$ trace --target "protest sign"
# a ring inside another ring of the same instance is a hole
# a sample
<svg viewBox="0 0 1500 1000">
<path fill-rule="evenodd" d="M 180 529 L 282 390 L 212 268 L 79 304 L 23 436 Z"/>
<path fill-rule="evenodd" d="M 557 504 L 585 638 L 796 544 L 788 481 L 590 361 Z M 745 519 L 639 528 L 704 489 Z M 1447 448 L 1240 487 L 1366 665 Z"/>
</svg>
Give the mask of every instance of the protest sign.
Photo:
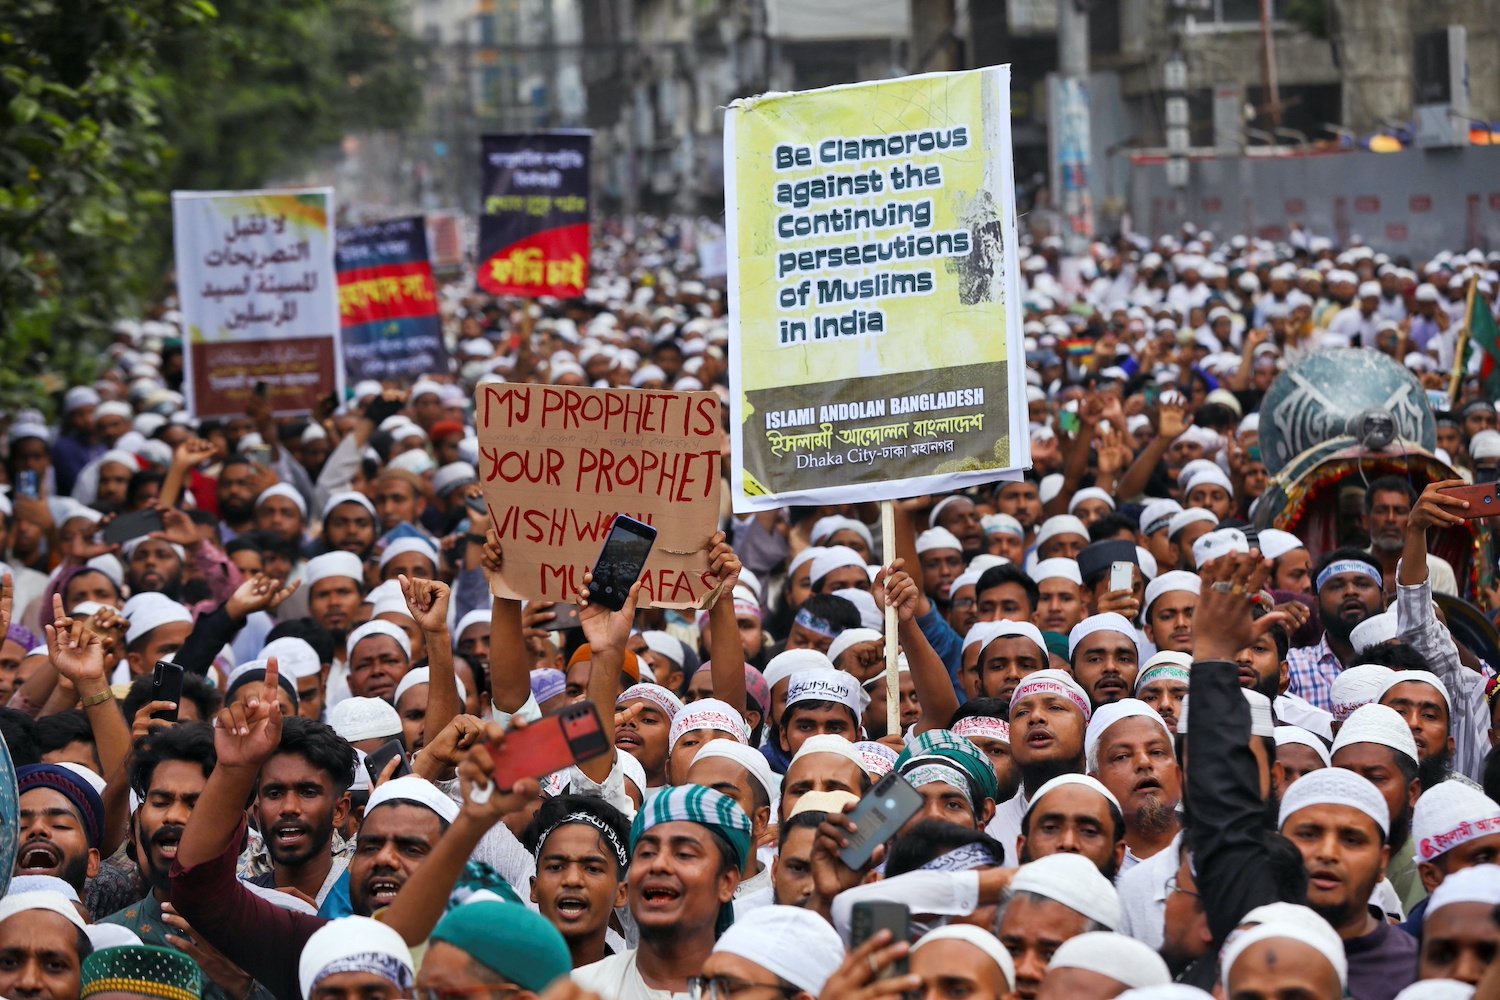
<svg viewBox="0 0 1500 1000">
<path fill-rule="evenodd" d="M 998 479 L 1029 464 L 1009 120 L 1008 68 L 998 67 L 963 73 L 929 75 L 737 101 L 728 109 L 725 144 L 731 322 L 729 371 L 735 408 L 732 481 L 735 510 L 887 499 L 944 491 Z"/>
<path fill-rule="evenodd" d="M 495 595 L 514 599 L 572 601 L 598 558 L 615 514 L 625 514 L 656 527 L 659 533 L 643 578 L 642 604 L 675 608 L 698 607 L 710 591 L 706 543 L 718 528 L 721 432 L 718 397 L 712 392 L 656 392 L 632 389 L 599 389 L 514 383 L 480 385 L 475 397 L 480 483 L 503 548 L 505 569 L 489 581 Z"/>
<path fill-rule="evenodd" d="M 412 380 L 423 374 L 445 370 L 447 363 L 433 273 L 428 258 L 424 218 L 415 216 L 338 229 L 336 254 L 343 350 L 348 380 Z"/>
<path fill-rule="evenodd" d="M 284 414 L 310 410 L 319 398 L 343 390 L 343 365 L 340 358 L 339 296 L 334 263 L 333 189 L 329 188 L 299 190 L 173 193 L 174 240 L 180 309 L 183 315 L 184 387 L 189 411 L 200 417 L 240 415 L 257 382 L 266 382 L 274 411 Z"/>
<path fill-rule="evenodd" d="M 480 219 L 477 282 L 481 289 L 499 295 L 581 297 L 587 283 L 590 248 L 589 215 L 589 153 L 592 133 L 585 131 L 559 131 L 520 135 L 491 135 L 482 137 L 481 168 L 483 203 Z"/>
</svg>

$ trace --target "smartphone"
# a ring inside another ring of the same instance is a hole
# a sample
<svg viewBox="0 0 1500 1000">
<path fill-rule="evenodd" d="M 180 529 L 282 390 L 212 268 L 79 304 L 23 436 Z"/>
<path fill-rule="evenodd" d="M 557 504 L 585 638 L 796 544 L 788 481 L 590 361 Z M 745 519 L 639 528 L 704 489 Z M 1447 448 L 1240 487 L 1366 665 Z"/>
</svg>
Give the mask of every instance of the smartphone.
<svg viewBox="0 0 1500 1000">
<path fill-rule="evenodd" d="M 893 770 L 886 774 L 860 801 L 849 815 L 858 828 L 849 838 L 849 845 L 840 850 L 840 858 L 851 869 L 862 869 L 870 860 L 876 848 L 889 840 L 922 808 L 924 801 L 921 794 Z"/>
<path fill-rule="evenodd" d="M 615 611 L 622 609 L 628 597 L 630 589 L 640 577 L 657 535 L 657 529 L 624 515 L 617 515 L 594 568 L 589 589 L 589 599 Z"/>
<path fill-rule="evenodd" d="M 244 454 L 249 461 L 261 469 L 269 469 L 271 464 L 271 447 L 267 445 L 255 445 L 245 449 Z"/>
<path fill-rule="evenodd" d="M 580 627 L 579 612 L 576 604 L 559 602 L 555 604 L 551 610 L 556 614 L 556 618 L 539 624 L 541 628 L 548 631 L 558 631 L 566 629 Z"/>
<path fill-rule="evenodd" d="M 411 774 L 412 770 L 405 756 L 405 748 L 400 738 L 392 738 L 374 751 L 367 755 L 364 762 L 373 787 L 392 758 L 399 758 L 400 761 L 392 775 L 393 779 Z"/>
<path fill-rule="evenodd" d="M 487 504 L 483 495 L 478 495 L 470 496 L 464 499 L 464 505 L 475 513 L 481 516 L 488 517 L 489 514 Z"/>
<path fill-rule="evenodd" d="M 1109 588 L 1110 592 L 1132 591 L 1133 587 L 1133 574 L 1134 564 L 1127 561 L 1116 561 L 1111 564 Z"/>
<path fill-rule="evenodd" d="M 40 496 L 39 477 L 37 472 L 30 470 L 26 470 L 17 473 L 16 492 L 21 498 L 35 499 Z"/>
<path fill-rule="evenodd" d="M 1470 506 L 1464 510 L 1453 509 L 1452 512 L 1466 519 L 1476 519 L 1500 515 L 1500 484 L 1492 482 L 1471 485 L 1442 488 L 1439 492 L 1468 501 Z"/>
<path fill-rule="evenodd" d="M 1071 436 L 1077 434 L 1081 428 L 1081 419 L 1077 412 L 1064 411 L 1059 414 L 1060 425 L 1065 433 Z"/>
<path fill-rule="evenodd" d="M 495 768 L 495 782 L 500 789 L 507 790 L 523 779 L 538 778 L 603 755 L 613 749 L 606 740 L 598 713 L 593 703 L 587 700 L 564 706 L 522 729 L 508 732 L 504 745 L 497 749 L 493 743 L 489 745 Z"/>
<path fill-rule="evenodd" d="M 136 538 L 164 530 L 161 514 L 155 510 L 144 510 L 118 515 L 103 528 L 104 542 L 109 545 L 119 545 Z"/>
<path fill-rule="evenodd" d="M 881 930 L 889 930 L 892 935 L 892 944 L 910 940 L 910 913 L 907 904 L 882 901 L 863 901 L 854 904 L 851 911 L 850 936 L 852 950 L 861 946 Z M 877 980 L 907 975 L 909 971 L 909 959 L 904 957 L 877 972 Z"/>
<path fill-rule="evenodd" d="M 1155 383 L 1145 386 L 1144 391 L 1145 402 L 1148 407 L 1156 406 L 1159 400 L 1161 393 L 1161 387 Z"/>
<path fill-rule="evenodd" d="M 151 701 L 160 701 L 180 703 L 182 692 L 184 671 L 181 666 L 166 660 L 156 662 L 153 673 Z M 163 720 L 174 723 L 178 721 L 178 707 L 167 710 L 161 710 L 153 713 L 151 718 Z"/>
</svg>

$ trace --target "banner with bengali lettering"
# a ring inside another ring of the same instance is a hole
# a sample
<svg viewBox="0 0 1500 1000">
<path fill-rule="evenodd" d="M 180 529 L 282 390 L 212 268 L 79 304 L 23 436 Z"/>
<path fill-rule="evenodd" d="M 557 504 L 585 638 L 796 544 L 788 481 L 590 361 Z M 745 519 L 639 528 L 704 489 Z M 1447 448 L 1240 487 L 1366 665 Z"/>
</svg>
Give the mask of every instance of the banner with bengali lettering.
<svg viewBox="0 0 1500 1000">
<path fill-rule="evenodd" d="M 1029 464 L 1010 129 L 1009 68 L 1003 66 L 744 99 L 729 106 L 725 131 L 727 240 L 731 319 L 730 352 L 733 505 L 736 512 L 916 496 L 1014 477 Z"/>
<path fill-rule="evenodd" d="M 482 208 L 479 223 L 478 286 L 491 294 L 572 298 L 581 296 L 587 283 L 590 251 L 589 213 L 591 132 L 571 130 L 481 137 Z"/>
<path fill-rule="evenodd" d="M 337 229 L 336 255 L 343 351 L 348 380 L 413 380 L 428 373 L 446 370 L 447 363 L 433 271 L 428 256 L 424 217 L 414 216 Z"/>
<path fill-rule="evenodd" d="M 174 248 L 180 309 L 183 315 L 184 385 L 188 411 L 199 417 L 240 416 L 257 383 L 266 383 L 275 413 L 288 414 L 310 411 L 320 397 L 342 393 L 344 367 L 340 358 L 339 293 L 334 260 L 334 191 L 330 188 L 225 192 L 173 191 Z"/>
</svg>

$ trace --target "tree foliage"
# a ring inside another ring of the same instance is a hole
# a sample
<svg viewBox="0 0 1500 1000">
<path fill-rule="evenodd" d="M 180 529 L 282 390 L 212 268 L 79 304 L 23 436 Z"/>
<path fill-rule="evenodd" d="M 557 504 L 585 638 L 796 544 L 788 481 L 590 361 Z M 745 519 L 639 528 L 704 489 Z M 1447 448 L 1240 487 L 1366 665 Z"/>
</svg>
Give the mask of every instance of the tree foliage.
<svg viewBox="0 0 1500 1000">
<path fill-rule="evenodd" d="M 217 7 L 205 0 L 17 0 L 0 4 L 0 355 L 0 410 L 96 373 L 100 347 L 113 320 L 135 316 L 159 290 L 170 266 L 170 190 L 255 187 L 293 170 L 352 131 L 402 127 L 419 108 L 418 49 L 400 26 L 398 0 L 226 0 Z"/>
</svg>

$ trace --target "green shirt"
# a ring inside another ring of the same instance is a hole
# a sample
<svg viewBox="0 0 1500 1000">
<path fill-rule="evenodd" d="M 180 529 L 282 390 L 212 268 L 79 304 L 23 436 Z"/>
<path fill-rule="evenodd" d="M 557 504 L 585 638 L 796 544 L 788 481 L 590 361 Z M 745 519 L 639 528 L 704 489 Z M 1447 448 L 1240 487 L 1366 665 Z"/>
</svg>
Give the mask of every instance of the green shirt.
<svg viewBox="0 0 1500 1000">
<path fill-rule="evenodd" d="M 134 904 L 100 919 L 99 923 L 106 922 L 124 927 L 136 934 L 144 944 L 173 947 L 167 940 L 168 933 L 178 937 L 178 932 L 163 920 L 162 905 L 153 892 L 148 894 L 145 898 Z M 260 983 L 254 983 L 248 995 L 244 997 L 234 996 L 210 979 L 205 972 L 203 994 L 204 1000 L 276 1000 Z"/>
</svg>

